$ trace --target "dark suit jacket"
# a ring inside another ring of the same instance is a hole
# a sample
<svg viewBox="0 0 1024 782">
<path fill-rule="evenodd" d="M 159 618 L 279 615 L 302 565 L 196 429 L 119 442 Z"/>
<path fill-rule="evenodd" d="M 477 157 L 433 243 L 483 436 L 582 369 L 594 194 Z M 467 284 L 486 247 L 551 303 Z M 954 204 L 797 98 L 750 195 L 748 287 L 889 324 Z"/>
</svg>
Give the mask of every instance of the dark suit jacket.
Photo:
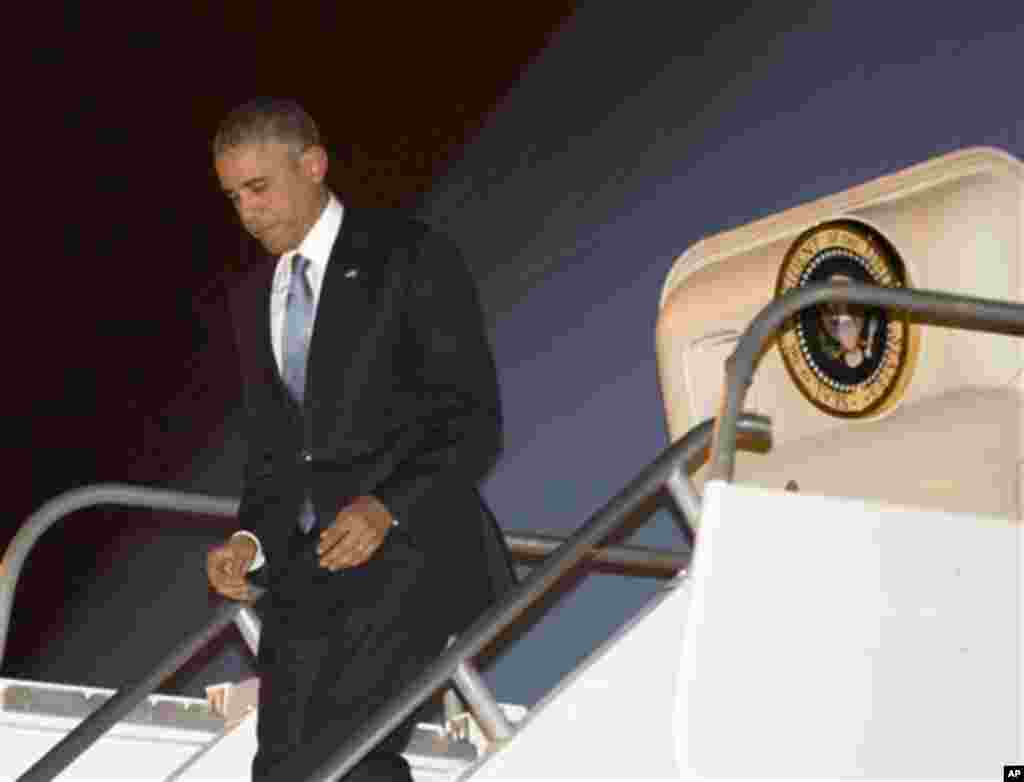
<svg viewBox="0 0 1024 782">
<path fill-rule="evenodd" d="M 475 285 L 453 242 L 421 223 L 393 213 L 347 209 L 324 276 L 309 353 L 304 406 L 300 409 L 283 384 L 272 352 L 268 317 L 273 260 L 257 265 L 232 294 L 232 307 L 246 396 L 249 448 L 238 525 L 258 535 L 268 560 L 266 579 L 271 591 L 313 618 L 317 609 L 354 590 L 344 588 L 354 569 L 330 574 L 315 564 L 315 534 L 301 557 L 288 548 L 304 493 L 310 490 L 320 529 L 330 524 L 338 510 L 357 495 L 378 496 L 399 522 L 380 551 L 392 553 L 399 543 L 424 556 L 430 569 L 448 585 L 446 615 L 458 631 L 510 586 L 514 580 L 504 538 L 475 488 L 494 462 L 500 447 L 500 410 L 495 368 L 485 333 Z"/>
</svg>

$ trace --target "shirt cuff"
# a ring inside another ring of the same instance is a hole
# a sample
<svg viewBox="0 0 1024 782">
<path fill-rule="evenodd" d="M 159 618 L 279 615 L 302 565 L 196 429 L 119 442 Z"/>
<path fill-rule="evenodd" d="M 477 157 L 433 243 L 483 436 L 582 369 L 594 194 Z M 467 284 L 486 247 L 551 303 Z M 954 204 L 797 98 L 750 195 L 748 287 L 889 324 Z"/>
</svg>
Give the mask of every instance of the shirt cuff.
<svg viewBox="0 0 1024 782">
<path fill-rule="evenodd" d="M 261 567 L 265 564 L 265 558 L 261 544 L 259 540 L 253 533 L 246 530 L 239 530 L 232 535 L 232 537 L 240 535 L 249 538 L 256 544 L 257 550 L 255 557 L 248 570 L 249 573 Z"/>
</svg>

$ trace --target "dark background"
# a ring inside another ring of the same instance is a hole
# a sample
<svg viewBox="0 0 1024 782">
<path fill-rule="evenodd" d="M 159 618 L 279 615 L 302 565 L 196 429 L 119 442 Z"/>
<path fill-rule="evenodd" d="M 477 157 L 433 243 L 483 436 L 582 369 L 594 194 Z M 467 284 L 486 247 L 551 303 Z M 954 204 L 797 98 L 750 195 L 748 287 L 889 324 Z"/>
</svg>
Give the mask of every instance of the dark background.
<svg viewBox="0 0 1024 782">
<path fill-rule="evenodd" d="M 85 3 L 60 5 L 30 33 L 29 51 L 16 70 L 23 93 L 6 114 L 18 146 L 8 150 L 18 189 L 7 227 L 21 239 L 7 275 L 9 354 L 7 498 L 0 543 L 4 547 L 23 518 L 42 502 L 67 489 L 102 481 L 188 486 L 197 453 L 219 444 L 224 422 L 240 404 L 240 390 L 224 295 L 247 261 L 247 246 L 214 175 L 208 144 L 221 117 L 233 106 L 256 95 L 294 96 L 317 119 L 332 151 L 329 184 L 348 204 L 413 208 L 572 9 L 572 2 L 547 1 L 520 5 L 505 19 L 479 3 L 280 3 L 273 12 L 251 3 L 167 4 L 99 11 Z M 167 617 L 185 611 L 173 586 L 202 578 L 202 548 L 232 526 L 223 520 L 115 511 L 80 513 L 42 540 L 22 576 L 4 674 L 109 680 L 124 671 L 116 656 L 70 640 L 115 620 L 122 623 L 103 643 L 125 645 L 125 659 L 135 664 L 134 646 L 116 637 L 135 629 L 162 642 L 188 626 Z M 237 473 L 218 492 L 237 494 Z M 185 591 L 205 608 L 203 589 Z"/>
<path fill-rule="evenodd" d="M 227 13 L 106 20 L 64 17 L 30 66 L 26 116 L 11 115 L 31 140 L 8 151 L 27 172 L 15 181 L 28 216 L 12 215 L 7 267 L 8 353 L 14 370 L 7 535 L 37 503 L 65 489 L 103 479 L 188 487 L 223 495 L 237 494 L 242 445 L 237 426 L 238 390 L 222 297 L 244 259 L 239 233 L 212 179 L 207 140 L 224 110 L 258 92 L 294 95 L 318 118 L 332 144 L 331 183 L 349 203 L 392 203 L 413 207 L 457 238 L 480 281 L 502 380 L 507 448 L 485 491 L 505 528 L 568 533 L 667 444 L 652 344 L 660 286 L 676 258 L 700 238 L 966 146 L 987 144 L 1024 156 L 1024 123 L 1019 84 L 1024 67 L 1024 8 L 993 0 L 962 4 L 797 1 L 752 4 L 727 0 L 696 16 L 691 3 L 530 3 L 513 10 L 445 4 L 408 15 L 405 6 L 252 20 Z M 121 510 L 78 514 L 49 535 L 32 558 L 18 594 L 5 675 L 112 686 L 145 667 L 183 631 L 204 621 L 208 603 L 200 571 L 203 547 L 228 529 L 220 520 L 157 517 Z M 653 594 L 654 582 L 592 575 L 500 660 L 490 676 L 503 700 L 530 704 Z M 193 693 L 212 680 L 245 674 L 247 657 L 232 629 L 168 689 Z M 681 545 L 668 513 L 658 511 L 635 540 L 651 545 Z"/>
</svg>

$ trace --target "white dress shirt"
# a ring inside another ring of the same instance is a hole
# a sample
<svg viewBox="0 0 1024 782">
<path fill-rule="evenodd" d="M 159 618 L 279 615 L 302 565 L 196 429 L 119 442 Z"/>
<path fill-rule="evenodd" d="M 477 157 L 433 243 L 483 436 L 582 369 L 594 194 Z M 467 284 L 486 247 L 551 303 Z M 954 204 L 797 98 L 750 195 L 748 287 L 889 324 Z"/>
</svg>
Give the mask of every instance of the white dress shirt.
<svg viewBox="0 0 1024 782">
<path fill-rule="evenodd" d="M 343 207 L 331 193 L 327 204 L 317 221 L 296 250 L 284 253 L 278 260 L 271 287 L 270 313 L 271 341 L 279 372 L 283 372 L 283 336 L 287 296 L 291 282 L 293 257 L 297 254 L 309 259 L 307 278 L 313 294 L 313 313 L 314 323 L 326 267 L 335 241 L 339 233 L 343 215 Z"/>
<path fill-rule="evenodd" d="M 287 296 L 291 281 L 293 257 L 298 254 L 310 260 L 306 272 L 313 296 L 313 313 L 314 323 L 324 276 L 333 246 L 339 233 L 343 217 L 343 207 L 333 194 L 329 194 L 328 202 L 317 221 L 297 248 L 280 256 L 277 263 L 271 286 L 269 318 L 272 348 L 279 372 L 283 372 L 283 336 Z M 265 564 L 265 557 L 259 540 L 251 531 L 241 530 L 233 534 L 246 536 L 256 543 L 257 553 L 249 571 L 256 569 Z"/>
</svg>

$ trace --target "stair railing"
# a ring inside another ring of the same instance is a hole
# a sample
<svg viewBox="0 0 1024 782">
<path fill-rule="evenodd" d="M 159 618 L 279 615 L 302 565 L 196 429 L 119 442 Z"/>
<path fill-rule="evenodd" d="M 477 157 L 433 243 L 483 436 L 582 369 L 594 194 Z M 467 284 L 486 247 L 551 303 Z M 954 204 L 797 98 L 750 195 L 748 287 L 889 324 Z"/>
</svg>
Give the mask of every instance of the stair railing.
<svg viewBox="0 0 1024 782">
<path fill-rule="evenodd" d="M 224 517 L 236 516 L 239 500 L 231 498 L 224 498 L 123 484 L 94 484 L 65 492 L 46 502 L 27 518 L 8 545 L 3 559 L 0 563 L 0 668 L 4 660 L 15 592 L 24 563 L 39 538 L 56 523 L 73 512 L 91 507 L 108 505 Z M 259 619 L 244 605 L 235 620 L 241 635 L 255 655 L 259 632 Z"/>
<path fill-rule="evenodd" d="M 478 618 L 451 646 L 354 733 L 342 742 L 306 781 L 317 782 L 339 779 L 431 696 L 455 676 L 460 665 L 476 656 L 527 609 L 540 598 L 568 571 L 611 534 L 647 499 L 665 488 L 682 509 L 688 507 L 699 514 L 699 498 L 689 478 L 690 471 L 700 463 L 711 438 L 713 422 L 709 420 L 695 426 L 662 454 L 590 518 L 504 598 Z M 770 423 L 766 417 L 743 413 L 737 419 L 737 430 L 767 443 L 770 439 Z"/>
<path fill-rule="evenodd" d="M 95 484 L 66 492 L 45 503 L 23 523 L 10 543 L 0 564 L 0 665 L 4 657 L 17 583 L 25 561 L 35 544 L 48 529 L 72 512 L 96 506 L 133 507 L 223 517 L 235 517 L 240 500 L 121 484 Z M 254 656 L 257 652 L 261 623 L 250 605 L 217 597 L 212 620 L 199 630 L 183 639 L 152 671 L 125 686 L 70 732 L 19 779 L 24 780 L 49 780 L 56 776 L 114 725 L 129 714 L 146 697 L 233 621 Z M 593 550 L 589 564 L 599 569 L 608 567 L 631 575 L 670 578 L 686 567 L 688 552 L 618 544 Z M 464 661 L 457 669 L 454 684 L 488 737 L 500 740 L 511 734 L 510 724 L 470 661 Z M 505 537 L 514 558 L 520 561 L 543 558 L 565 541 L 561 537 L 535 533 L 506 533 Z M 263 591 L 254 586 L 257 596 Z"/>
<path fill-rule="evenodd" d="M 308 778 L 309 782 L 338 779 L 447 681 L 460 678 L 463 667 L 572 567 L 591 554 L 644 500 L 664 487 L 691 521 L 699 516 L 699 498 L 687 475 L 711 441 L 710 480 L 732 481 L 738 433 L 766 439 L 771 437 L 767 418 L 739 413 L 758 361 L 777 329 L 796 313 L 826 302 L 843 302 L 905 311 L 935 325 L 1020 336 L 1024 334 L 1024 305 L 930 291 L 895 289 L 853 283 L 844 285 L 813 284 L 774 300 L 751 322 L 726 365 L 727 381 L 720 418 L 699 424 L 655 460 L 531 572 L 507 597 L 491 608 L 399 694 L 349 738 Z M 91 715 L 20 778 L 26 782 L 52 779 L 103 733 L 125 715 L 192 654 L 236 617 L 245 606 L 221 599 L 212 620 L 173 650 L 150 675 L 121 691 Z M 110 504 L 110 500 L 82 502 L 88 492 L 112 487 L 89 487 L 80 498 L 72 491 L 40 509 L 19 533 L 0 566 L 0 661 L 4 647 L 14 586 L 24 555 L 44 529 L 71 510 L 96 504 Z M 234 515 L 238 501 L 185 494 L 198 505 L 194 509 L 177 506 L 177 500 L 156 507 L 217 515 Z M 478 676 L 470 686 L 484 688 L 480 700 L 495 705 Z M 115 503 L 155 506 L 135 495 Z M 122 486 L 116 490 L 143 493 L 156 491 Z M 60 503 L 75 506 L 53 515 Z M 226 514 L 220 502 L 231 506 Z M 551 538 L 539 542 L 551 547 Z M 174 492 L 155 492 L 170 497 Z"/>
<path fill-rule="evenodd" d="M 601 561 L 628 569 L 641 562 L 640 575 L 660 574 L 669 566 L 678 565 L 671 575 L 676 575 L 686 567 L 685 554 L 630 546 L 598 547 L 643 501 L 665 487 L 694 523 L 699 512 L 699 498 L 688 476 L 711 440 L 711 421 L 702 423 L 666 450 L 625 488 L 542 561 L 512 592 L 473 624 L 393 702 L 330 758 L 332 779 L 344 773 L 427 698 L 451 680 L 486 733 L 497 741 L 508 738 L 513 730 L 493 696 L 472 666 L 471 659 L 555 583 L 560 576 L 584 559 L 603 551 Z M 238 501 L 119 485 L 101 485 L 69 492 L 42 506 L 25 524 L 13 540 L 0 567 L 0 641 L 5 637 L 16 580 L 29 549 L 47 528 L 71 511 L 99 504 L 120 504 L 214 515 L 235 515 Z M 18 778 L 20 782 L 48 782 L 53 779 L 195 653 L 249 606 L 218 597 L 213 618 L 204 627 L 186 637 L 149 673 L 125 687 L 87 717 Z M 769 423 L 763 417 L 742 415 L 737 424 L 739 431 L 759 437 L 769 437 Z M 530 557 L 555 543 L 552 536 L 521 536 Z M 264 592 L 252 584 L 257 597 Z"/>
<path fill-rule="evenodd" d="M 115 506 L 223 517 L 236 517 L 239 499 L 121 484 L 94 484 L 63 493 L 45 503 L 26 519 L 10 542 L 0 563 L 0 670 L 4 661 L 16 587 L 25 562 L 36 543 L 45 532 L 65 517 L 79 510 L 100 506 Z M 629 545 L 604 546 L 594 551 L 590 561 L 597 567 L 614 568 L 630 575 L 671 578 L 687 564 L 688 552 Z M 538 533 L 508 532 L 504 535 L 514 558 L 519 561 L 541 560 L 565 541 L 563 537 Z M 259 619 L 248 605 L 243 605 L 233 621 L 254 656 L 257 652 L 260 629 Z"/>
<path fill-rule="evenodd" d="M 744 401 L 760 358 L 780 327 L 797 313 L 824 303 L 849 303 L 907 312 L 930 325 L 1024 337 L 1024 304 L 927 290 L 892 288 L 860 283 L 815 283 L 790 292 L 772 301 L 750 322 L 725 365 L 726 384 L 711 451 L 709 480 L 731 481 L 734 475 L 737 424 Z"/>
</svg>

